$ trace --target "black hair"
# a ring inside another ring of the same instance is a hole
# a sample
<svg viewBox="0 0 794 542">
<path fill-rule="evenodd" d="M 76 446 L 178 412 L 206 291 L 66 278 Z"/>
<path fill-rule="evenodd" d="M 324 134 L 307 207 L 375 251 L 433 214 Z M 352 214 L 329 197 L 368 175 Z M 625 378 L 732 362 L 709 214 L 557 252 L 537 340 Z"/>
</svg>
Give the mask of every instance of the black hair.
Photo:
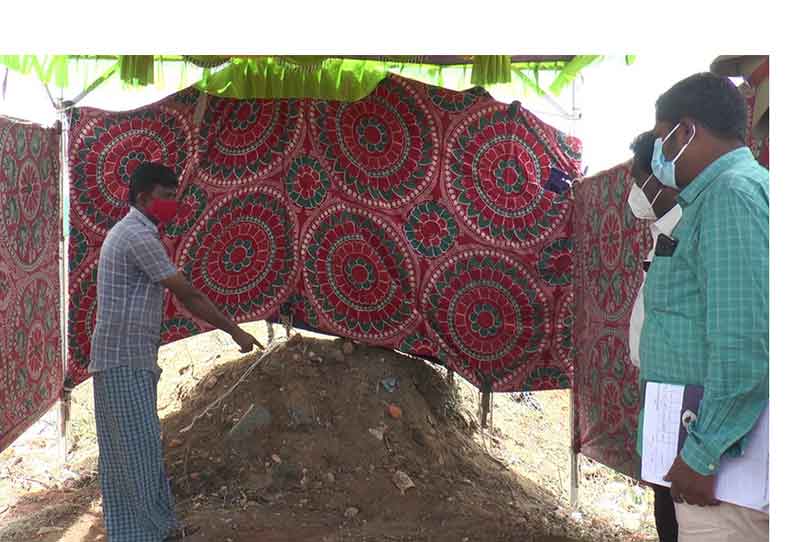
<svg viewBox="0 0 794 542">
<path fill-rule="evenodd" d="M 159 163 L 145 162 L 138 166 L 132 175 L 129 190 L 129 204 L 135 204 L 138 194 L 144 194 L 152 192 L 157 185 L 169 188 L 178 188 L 178 178 L 175 172 L 171 168 Z"/>
<path fill-rule="evenodd" d="M 631 144 L 630 149 L 633 153 L 632 172 L 644 173 L 648 175 L 652 173 L 651 161 L 656 137 L 653 131 L 647 131 L 637 136 Z"/>
<path fill-rule="evenodd" d="M 657 99 L 656 106 L 656 120 L 675 124 L 685 117 L 698 121 L 715 135 L 724 139 L 737 139 L 744 142 L 747 128 L 747 105 L 745 99 L 734 83 L 728 78 L 709 73 L 699 73 L 688 77 L 677 83 Z"/>
</svg>

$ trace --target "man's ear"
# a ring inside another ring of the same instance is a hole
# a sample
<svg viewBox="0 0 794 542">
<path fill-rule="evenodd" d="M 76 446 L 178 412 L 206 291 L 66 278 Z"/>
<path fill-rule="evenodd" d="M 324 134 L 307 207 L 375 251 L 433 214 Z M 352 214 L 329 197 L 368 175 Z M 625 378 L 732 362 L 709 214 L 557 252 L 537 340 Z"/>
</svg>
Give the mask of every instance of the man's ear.
<svg viewBox="0 0 794 542">
<path fill-rule="evenodd" d="M 148 194 L 143 192 L 139 192 L 136 197 L 135 205 L 141 208 L 146 208 L 147 205 L 151 197 L 151 193 Z"/>
<path fill-rule="evenodd" d="M 699 131 L 699 127 L 694 119 L 687 117 L 681 118 L 681 125 L 679 129 L 684 144 L 690 140 L 693 136 L 695 134 Z"/>
</svg>

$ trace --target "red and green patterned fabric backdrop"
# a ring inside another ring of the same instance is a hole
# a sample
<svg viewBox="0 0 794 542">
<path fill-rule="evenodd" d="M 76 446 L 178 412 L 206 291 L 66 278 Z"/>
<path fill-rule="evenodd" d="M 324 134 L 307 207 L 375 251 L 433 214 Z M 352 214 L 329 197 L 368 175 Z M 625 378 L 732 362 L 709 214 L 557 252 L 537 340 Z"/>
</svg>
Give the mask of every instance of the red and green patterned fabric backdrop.
<svg viewBox="0 0 794 542">
<path fill-rule="evenodd" d="M 480 88 L 458 93 L 390 75 L 368 97 L 352 103 L 312 100 L 237 100 L 203 96 L 191 88 L 137 111 L 117 113 L 85 108 L 72 110 L 70 129 L 71 203 L 69 377 L 75 384 L 85 379 L 95 312 L 95 284 L 98 253 L 106 231 L 127 212 L 126 194 L 131 172 L 144 160 L 162 161 L 179 173 L 182 212 L 163 234 L 167 249 L 190 280 L 238 322 L 293 315 L 297 325 L 403 351 L 444 363 L 478 386 L 498 391 L 532 390 L 569 387 L 573 375 L 572 206 L 570 198 L 540 187 L 553 175 L 578 176 L 581 142 L 552 128 L 518 105 L 501 105 Z M 189 318 L 171 298 L 167 300 L 162 341 L 170 342 L 209 328 Z"/>
<path fill-rule="evenodd" d="M 748 108 L 747 139 L 747 144 L 760 164 L 769 170 L 769 139 L 768 132 L 763 138 L 754 136 L 752 122 L 754 111 L 756 104 L 755 90 L 747 85 L 744 90 Z"/>
<path fill-rule="evenodd" d="M 574 223 L 573 234 L 576 240 L 574 273 L 576 370 L 573 390 L 575 403 L 574 450 L 626 474 L 637 476 L 637 457 L 635 451 L 638 417 L 640 406 L 639 371 L 630 362 L 628 348 L 628 327 L 632 308 L 643 279 L 642 262 L 652 246 L 648 225 L 635 219 L 626 201 L 632 181 L 628 163 L 583 180 L 575 185 Z"/>
<path fill-rule="evenodd" d="M 62 233 L 59 190 L 60 174 L 60 129 L 49 129 L 0 117 L 0 451 L 10 444 L 58 399 L 63 380 L 60 329 L 59 241 Z"/>
</svg>

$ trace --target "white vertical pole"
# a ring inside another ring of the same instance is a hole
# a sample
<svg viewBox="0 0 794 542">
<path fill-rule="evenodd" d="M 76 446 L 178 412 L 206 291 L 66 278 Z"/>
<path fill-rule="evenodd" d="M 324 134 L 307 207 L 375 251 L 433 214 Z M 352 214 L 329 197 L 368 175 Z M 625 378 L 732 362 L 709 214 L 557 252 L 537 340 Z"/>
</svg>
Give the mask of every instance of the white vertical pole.
<svg viewBox="0 0 794 542">
<path fill-rule="evenodd" d="M 576 426 L 574 390 L 572 386 L 569 393 L 570 403 L 569 421 L 570 427 L 570 435 L 571 439 L 570 444 L 570 502 L 572 507 L 576 508 L 578 505 L 579 475 L 578 454 L 574 452 L 574 439 Z M 577 120 L 582 117 L 576 103 L 576 87 L 577 77 L 572 83 L 572 112 L 571 135 L 575 136 Z"/>
<path fill-rule="evenodd" d="M 570 425 L 571 444 L 570 453 L 570 500 L 571 506 L 575 508 L 578 507 L 579 471 L 578 464 L 578 454 L 574 452 L 573 441 L 575 433 L 575 416 L 574 412 L 575 404 L 573 388 L 570 389 L 570 411 L 569 415 Z"/>
<path fill-rule="evenodd" d="M 59 215 L 61 222 L 61 237 L 59 245 L 60 308 L 60 316 L 61 350 L 63 375 L 66 376 L 68 368 L 68 207 L 69 195 L 67 148 L 67 138 L 68 132 L 66 115 L 63 111 L 63 89 L 57 105 L 61 131 L 59 160 L 60 162 Z M 62 468 L 65 469 L 68 461 L 71 396 L 71 390 L 65 388 L 62 381 L 59 415 L 60 436 L 59 441 L 59 452 Z"/>
<path fill-rule="evenodd" d="M 571 116 L 572 120 L 571 123 L 571 128 L 570 132 L 572 136 L 575 136 L 576 126 L 576 122 L 578 119 L 579 111 L 578 113 L 576 102 L 576 78 L 574 78 L 571 88 Z"/>
</svg>

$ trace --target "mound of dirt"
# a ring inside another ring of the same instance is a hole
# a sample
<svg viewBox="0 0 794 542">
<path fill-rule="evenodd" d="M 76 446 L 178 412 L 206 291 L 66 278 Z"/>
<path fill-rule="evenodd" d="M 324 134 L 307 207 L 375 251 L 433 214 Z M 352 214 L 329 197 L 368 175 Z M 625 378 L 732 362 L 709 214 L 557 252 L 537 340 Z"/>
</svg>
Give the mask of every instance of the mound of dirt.
<svg viewBox="0 0 794 542">
<path fill-rule="evenodd" d="M 174 478 L 177 500 L 202 497 L 219 500 L 226 506 L 246 510 L 254 503 L 264 508 L 256 513 L 269 525 L 268 536 L 280 532 L 284 540 L 332 540 L 353 538 L 366 540 L 542 540 L 553 531 L 574 533 L 577 525 L 553 525 L 563 518 L 555 518 L 556 497 L 511 473 L 472 439 L 479 426 L 473 416 L 459 407 L 457 391 L 434 366 L 388 351 L 347 343 L 340 341 L 321 341 L 299 337 L 264 361 L 226 400 L 185 434 L 179 432 L 241 376 L 256 358 L 256 354 L 213 371 L 200 384 L 181 412 L 165 421 L 166 458 Z M 242 439 L 234 438 L 241 420 L 248 411 L 260 424 Z M 237 524 L 235 540 L 255 539 L 262 526 Z M 217 540 L 227 528 L 205 532 L 206 540 Z M 301 525 L 292 519 L 299 512 Z"/>
<path fill-rule="evenodd" d="M 213 368 L 194 384 L 186 383 L 174 391 L 182 409 L 164 419 L 163 432 L 166 462 L 181 518 L 202 529 L 189 539 L 197 541 L 495 541 L 572 541 L 631 540 L 631 534 L 617 528 L 593 529 L 587 520 L 575 520 L 558 497 L 511 470 L 484 449 L 478 422 L 471 409 L 462 408 L 458 389 L 441 369 L 391 351 L 344 342 L 295 337 L 257 365 L 232 392 L 228 391 L 258 359 L 257 353 Z M 97 480 L 90 479 L 72 488 L 71 503 L 94 499 L 91 533 L 75 537 L 33 530 L 29 540 L 104 540 L 97 512 Z M 201 415 L 228 392 L 215 408 Z M 25 535 L 17 524 L 15 536 Z"/>
</svg>

